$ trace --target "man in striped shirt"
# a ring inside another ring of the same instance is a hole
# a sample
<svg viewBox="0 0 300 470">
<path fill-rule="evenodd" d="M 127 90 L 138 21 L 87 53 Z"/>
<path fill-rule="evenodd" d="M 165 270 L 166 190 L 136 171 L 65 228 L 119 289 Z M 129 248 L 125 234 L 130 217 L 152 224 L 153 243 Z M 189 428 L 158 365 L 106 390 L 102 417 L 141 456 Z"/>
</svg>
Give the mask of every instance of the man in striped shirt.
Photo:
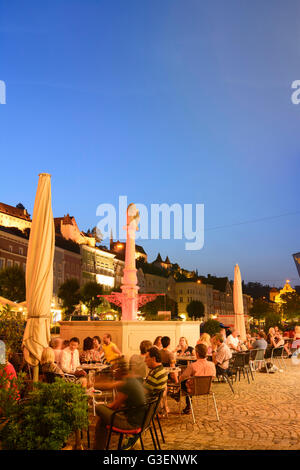
<svg viewBox="0 0 300 470">
<path fill-rule="evenodd" d="M 160 352 L 157 347 L 152 347 L 147 351 L 145 359 L 146 364 L 150 370 L 150 371 L 145 381 L 144 386 L 145 390 L 148 395 L 154 395 L 165 389 L 167 384 L 168 375 L 163 366 L 161 360 Z"/>
</svg>

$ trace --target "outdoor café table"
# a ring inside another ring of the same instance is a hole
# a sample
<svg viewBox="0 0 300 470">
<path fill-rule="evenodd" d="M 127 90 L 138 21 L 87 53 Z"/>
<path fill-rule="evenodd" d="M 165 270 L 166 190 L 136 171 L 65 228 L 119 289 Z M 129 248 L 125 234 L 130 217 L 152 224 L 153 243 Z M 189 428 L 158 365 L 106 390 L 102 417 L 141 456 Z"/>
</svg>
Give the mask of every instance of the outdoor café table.
<svg viewBox="0 0 300 470">
<path fill-rule="evenodd" d="M 178 362 L 179 364 L 184 365 L 184 364 L 188 365 L 188 364 L 197 360 L 196 356 L 186 355 L 182 355 L 180 356 L 176 356 L 176 363 Z"/>
<path fill-rule="evenodd" d="M 110 367 L 109 365 L 100 363 L 89 363 L 91 364 L 86 363 L 81 365 L 81 368 L 86 371 L 93 370 L 96 372 L 100 372 Z"/>
</svg>

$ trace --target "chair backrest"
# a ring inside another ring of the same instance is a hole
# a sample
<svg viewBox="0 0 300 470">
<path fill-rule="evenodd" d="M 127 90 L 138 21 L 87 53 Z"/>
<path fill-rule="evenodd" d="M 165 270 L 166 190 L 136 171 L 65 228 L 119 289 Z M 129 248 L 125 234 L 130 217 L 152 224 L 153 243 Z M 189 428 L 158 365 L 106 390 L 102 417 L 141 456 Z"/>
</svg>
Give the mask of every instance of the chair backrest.
<svg viewBox="0 0 300 470">
<path fill-rule="evenodd" d="M 148 400 L 146 405 L 145 406 L 145 413 L 142 426 L 142 430 L 146 430 L 151 424 L 152 420 L 155 416 L 161 399 L 162 397 L 162 393 L 159 393 L 159 394 L 149 399 Z"/>
<path fill-rule="evenodd" d="M 249 365 L 250 357 L 250 351 L 248 351 L 244 353 L 244 365 Z"/>
<path fill-rule="evenodd" d="M 243 353 L 238 353 L 234 355 L 234 359 L 232 367 L 234 368 L 239 367 L 244 367 L 245 363 L 245 354 Z"/>
<path fill-rule="evenodd" d="M 212 378 L 212 376 L 193 376 L 188 379 L 187 387 L 189 395 L 193 396 L 200 395 L 204 395 L 209 394 L 211 386 Z"/>
<path fill-rule="evenodd" d="M 294 349 L 298 349 L 300 346 L 300 339 L 297 339 L 293 341 L 291 348 Z"/>
<path fill-rule="evenodd" d="M 259 361 L 263 361 L 264 359 L 265 353 L 265 349 L 255 349 L 251 351 L 251 360 Z"/>
<path fill-rule="evenodd" d="M 272 357 L 282 357 L 283 355 L 284 348 L 285 347 L 281 346 L 277 348 L 273 348 L 272 353 Z"/>
</svg>

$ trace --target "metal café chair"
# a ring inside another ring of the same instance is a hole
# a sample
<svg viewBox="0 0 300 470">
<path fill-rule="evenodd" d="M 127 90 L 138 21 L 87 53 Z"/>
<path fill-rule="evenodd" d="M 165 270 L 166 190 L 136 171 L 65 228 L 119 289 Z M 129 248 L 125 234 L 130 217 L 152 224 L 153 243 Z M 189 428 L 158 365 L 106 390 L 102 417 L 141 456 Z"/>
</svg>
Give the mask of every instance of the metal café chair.
<svg viewBox="0 0 300 470">
<path fill-rule="evenodd" d="M 214 393 L 211 390 L 212 376 L 193 376 L 188 379 L 188 383 L 187 388 L 191 389 L 188 392 L 182 391 L 188 398 L 191 406 L 193 420 L 193 424 L 197 423 L 196 422 L 195 417 L 192 397 L 205 396 L 207 397 L 207 413 L 208 411 L 208 398 L 210 395 L 213 399 L 213 401 L 217 419 L 219 421 L 219 417 L 217 405 Z"/>
</svg>

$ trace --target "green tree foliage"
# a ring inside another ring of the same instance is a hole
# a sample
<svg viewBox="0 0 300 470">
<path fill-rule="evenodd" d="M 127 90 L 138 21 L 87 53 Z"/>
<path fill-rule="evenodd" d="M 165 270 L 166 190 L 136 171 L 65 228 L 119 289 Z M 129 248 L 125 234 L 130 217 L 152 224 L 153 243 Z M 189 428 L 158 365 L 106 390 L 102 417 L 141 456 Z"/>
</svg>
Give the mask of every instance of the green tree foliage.
<svg viewBox="0 0 300 470">
<path fill-rule="evenodd" d="M 292 319 L 300 318 L 300 295 L 296 292 L 289 292 L 284 294 L 283 295 L 282 293 L 281 298 L 283 302 L 281 307 L 283 315 L 289 320 L 294 320 Z"/>
<path fill-rule="evenodd" d="M 268 332 L 269 328 L 277 326 L 282 330 L 281 315 L 279 312 L 274 311 L 272 312 L 270 311 L 265 317 L 265 325 L 264 329 L 266 333 Z"/>
<path fill-rule="evenodd" d="M 103 286 L 97 283 L 97 282 L 92 281 L 90 282 L 86 282 L 81 289 L 81 299 L 83 303 L 87 306 L 90 313 L 94 314 L 96 308 L 102 303 L 102 299 L 98 297 L 98 295 L 103 294 Z"/>
<path fill-rule="evenodd" d="M 206 321 L 203 327 L 203 332 L 207 333 L 211 336 L 213 336 L 218 333 L 219 333 L 221 328 L 219 323 L 218 321 L 213 319 L 210 319 Z"/>
<path fill-rule="evenodd" d="M 6 347 L 7 353 L 18 353 L 22 352 L 21 347 L 26 323 L 23 316 L 20 312 L 14 312 L 8 307 L 4 307 L 0 309 L 0 339 L 4 341 Z"/>
<path fill-rule="evenodd" d="M 177 317 L 178 313 L 178 307 L 177 302 L 172 299 L 168 296 L 164 296 L 158 296 L 154 301 L 150 302 L 145 305 L 141 307 L 140 311 L 146 314 L 146 319 L 152 320 L 156 318 L 157 316 L 157 312 L 160 311 L 171 311 L 171 318 L 174 319 Z"/>
<path fill-rule="evenodd" d="M 265 316 L 271 315 L 275 312 L 274 305 L 267 301 L 263 299 L 255 299 L 253 302 L 253 306 L 250 311 L 250 314 L 254 319 L 259 320 L 263 320 L 267 317 Z"/>
<path fill-rule="evenodd" d="M 86 393 L 80 384 L 67 383 L 60 379 L 56 379 L 55 383 L 49 384 L 39 382 L 34 384 L 33 391 L 29 393 L 28 399 L 20 404 L 9 417 L 7 424 L 1 432 L 2 445 L 4 450 L 60 450 L 71 434 L 73 432 L 79 429 L 86 429 L 88 426 L 88 399 Z"/>
<path fill-rule="evenodd" d="M 17 266 L 7 267 L 0 271 L 0 295 L 8 299 L 16 302 L 20 302 L 24 301 L 26 297 L 25 276 L 24 272 L 21 268 Z"/>
<path fill-rule="evenodd" d="M 78 280 L 74 278 L 72 278 L 65 281 L 60 287 L 58 291 L 58 297 L 62 300 L 63 304 L 64 314 L 64 320 L 68 320 L 72 314 L 74 310 L 76 305 L 80 302 L 80 286 Z"/>
<path fill-rule="evenodd" d="M 187 305 L 186 310 L 187 312 L 189 317 L 192 318 L 194 317 L 196 319 L 203 317 L 204 317 L 205 313 L 205 309 L 204 305 L 201 301 L 195 300 L 193 300 Z"/>
</svg>

